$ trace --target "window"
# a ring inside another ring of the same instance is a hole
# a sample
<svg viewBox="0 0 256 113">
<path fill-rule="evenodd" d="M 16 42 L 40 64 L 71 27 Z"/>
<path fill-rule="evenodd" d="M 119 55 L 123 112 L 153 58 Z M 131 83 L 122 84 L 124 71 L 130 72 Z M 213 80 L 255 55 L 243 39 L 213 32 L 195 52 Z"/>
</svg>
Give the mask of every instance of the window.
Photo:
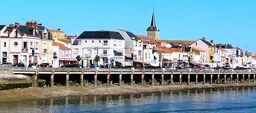
<svg viewBox="0 0 256 113">
<path fill-rule="evenodd" d="M 103 56 L 107 56 L 107 50 L 103 50 Z"/>
<path fill-rule="evenodd" d="M 47 49 L 44 49 L 44 53 L 47 53 Z"/>
<path fill-rule="evenodd" d="M 4 42 L 4 47 L 6 47 L 6 42 Z"/>
<path fill-rule="evenodd" d="M 17 46 L 18 44 L 18 42 L 14 42 L 14 46 Z"/>
<path fill-rule="evenodd" d="M 87 40 L 83 41 L 86 43 L 87 43 Z"/>
<path fill-rule="evenodd" d="M 108 41 L 103 41 L 103 45 L 106 46 L 108 45 Z"/>
<path fill-rule="evenodd" d="M 114 46 L 117 46 L 117 44 L 114 44 Z"/>
<path fill-rule="evenodd" d="M 94 43 L 93 39 L 92 42 L 93 43 Z"/>
<path fill-rule="evenodd" d="M 101 43 L 100 39 L 99 42 L 100 43 Z"/>
<path fill-rule="evenodd" d="M 30 45 L 33 46 L 33 42 L 30 42 Z"/>
<path fill-rule="evenodd" d="M 74 50 L 74 54 L 78 54 L 78 48 L 75 48 Z"/>
</svg>

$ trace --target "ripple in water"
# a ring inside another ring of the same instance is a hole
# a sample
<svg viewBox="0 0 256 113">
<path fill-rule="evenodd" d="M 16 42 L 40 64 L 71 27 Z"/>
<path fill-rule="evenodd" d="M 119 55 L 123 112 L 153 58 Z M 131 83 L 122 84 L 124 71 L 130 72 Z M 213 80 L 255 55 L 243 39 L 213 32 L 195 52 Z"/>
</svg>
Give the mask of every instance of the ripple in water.
<svg viewBox="0 0 256 113">
<path fill-rule="evenodd" d="M 127 95 L 103 96 L 74 96 L 58 98 L 54 98 L 35 100 L 28 101 L 0 103 L 1 113 L 66 113 L 77 113 L 92 112 L 127 113 L 131 113 L 129 112 L 138 113 L 144 112 L 151 113 L 167 113 L 171 112 L 188 113 L 200 113 L 204 112 L 211 113 L 219 112 L 224 113 L 256 113 L 256 87 L 236 87 L 234 88 L 229 88 L 207 89 L 189 90 L 154 93 L 139 94 Z"/>
</svg>

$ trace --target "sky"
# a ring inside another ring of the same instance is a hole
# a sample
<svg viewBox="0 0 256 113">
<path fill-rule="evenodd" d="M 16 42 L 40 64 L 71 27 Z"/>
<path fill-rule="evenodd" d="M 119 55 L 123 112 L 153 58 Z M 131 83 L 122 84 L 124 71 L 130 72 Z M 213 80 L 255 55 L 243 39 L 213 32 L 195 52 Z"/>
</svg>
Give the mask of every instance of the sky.
<svg viewBox="0 0 256 113">
<path fill-rule="evenodd" d="M 204 37 L 208 40 L 212 40 L 216 43 L 229 43 L 233 45 L 252 52 L 256 52 L 256 0 L 0 0 L 1 7 L 0 14 L 0 24 L 6 25 L 13 24 L 16 22 L 23 24 L 27 21 L 36 21 L 43 24 L 45 26 L 50 29 L 56 29 L 60 28 L 62 30 L 68 35 L 78 35 L 87 30 L 91 31 L 94 30 L 107 30 L 122 29 L 133 32 L 135 34 L 146 35 L 146 30 L 150 23 L 153 10 L 154 9 L 157 25 L 160 30 L 160 39 L 167 40 L 196 40 Z"/>
</svg>

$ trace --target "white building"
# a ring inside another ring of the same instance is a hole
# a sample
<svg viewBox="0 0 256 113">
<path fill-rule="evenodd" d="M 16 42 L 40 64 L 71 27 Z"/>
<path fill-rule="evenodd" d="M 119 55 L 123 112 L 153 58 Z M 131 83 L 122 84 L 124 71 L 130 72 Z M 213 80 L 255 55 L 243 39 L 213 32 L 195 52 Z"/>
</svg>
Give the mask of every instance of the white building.
<svg viewBox="0 0 256 113">
<path fill-rule="evenodd" d="M 98 63 L 99 64 L 103 66 L 108 66 L 110 65 L 119 67 L 124 66 L 125 58 L 125 41 L 121 34 L 119 32 L 113 31 L 85 31 L 74 41 L 73 45 L 74 45 L 73 49 L 79 54 L 76 55 L 80 55 L 82 58 L 82 64 L 84 67 L 88 67 L 92 64 Z M 94 60 L 97 55 L 101 58 L 99 62 L 95 62 Z"/>
<path fill-rule="evenodd" d="M 10 25 L 9 27 L 5 27 L 1 30 L 0 47 L 1 47 L 0 51 L 0 55 L 1 63 L 5 62 L 9 62 L 15 64 L 21 62 L 28 66 L 29 63 L 38 63 L 39 59 L 39 54 L 40 40 L 40 35 L 37 31 L 37 30 L 32 27 L 24 26 L 20 25 L 17 23 L 14 25 Z"/>
</svg>

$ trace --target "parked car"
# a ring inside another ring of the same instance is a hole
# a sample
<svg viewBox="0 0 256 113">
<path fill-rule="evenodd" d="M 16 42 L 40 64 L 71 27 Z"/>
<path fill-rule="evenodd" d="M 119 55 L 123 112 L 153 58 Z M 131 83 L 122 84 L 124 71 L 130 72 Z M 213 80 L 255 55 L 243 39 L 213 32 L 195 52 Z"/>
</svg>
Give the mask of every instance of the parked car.
<svg viewBox="0 0 256 113">
<path fill-rule="evenodd" d="M 0 65 L 3 67 L 12 67 L 13 65 L 13 64 L 9 62 L 6 62 Z"/>
<path fill-rule="evenodd" d="M 48 63 L 42 63 L 38 66 L 41 67 L 53 67 Z"/>
<path fill-rule="evenodd" d="M 64 68 L 79 68 L 83 67 L 79 64 L 65 64 L 60 67 Z"/>
<path fill-rule="evenodd" d="M 25 67 L 25 64 L 21 62 L 19 63 L 17 63 L 12 66 L 16 67 Z"/>
<path fill-rule="evenodd" d="M 37 63 L 31 63 L 27 66 L 30 67 L 32 67 L 34 70 L 37 66 Z"/>
<path fill-rule="evenodd" d="M 100 65 L 96 64 L 91 64 L 91 66 L 89 67 L 94 68 L 100 68 Z"/>
</svg>

